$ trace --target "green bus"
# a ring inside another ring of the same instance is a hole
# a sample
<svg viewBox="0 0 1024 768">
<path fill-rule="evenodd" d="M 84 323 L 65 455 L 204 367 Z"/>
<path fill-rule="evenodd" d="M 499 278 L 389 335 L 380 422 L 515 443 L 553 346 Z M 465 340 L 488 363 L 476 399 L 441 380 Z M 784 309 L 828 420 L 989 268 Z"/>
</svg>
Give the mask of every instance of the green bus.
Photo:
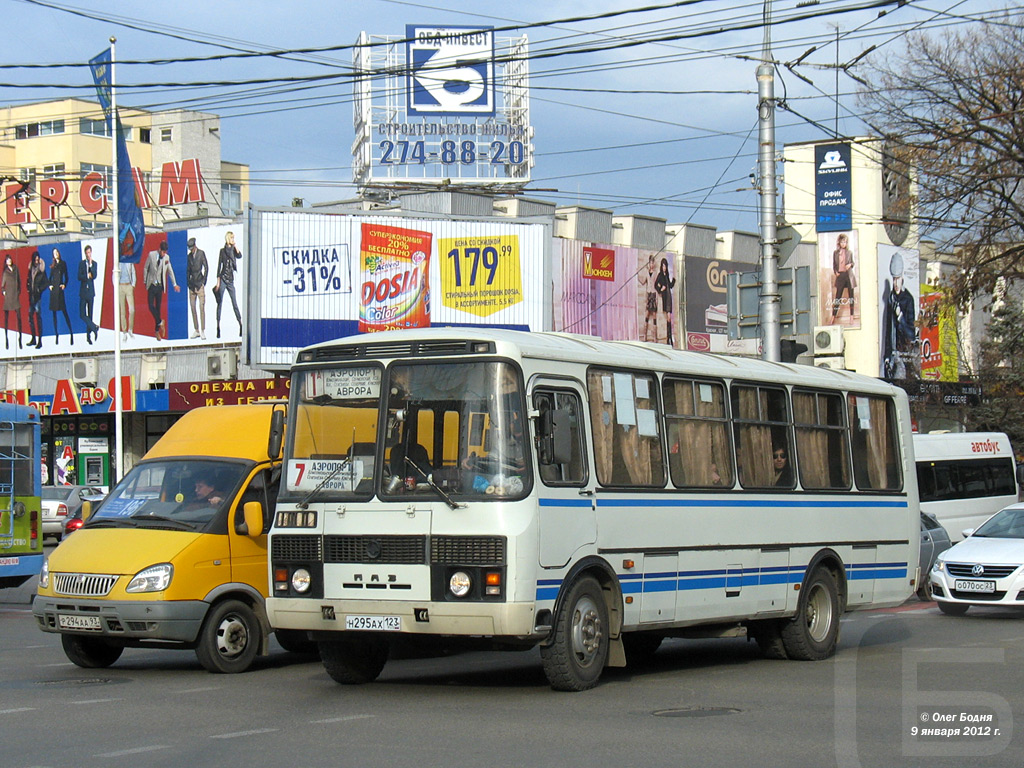
<svg viewBox="0 0 1024 768">
<path fill-rule="evenodd" d="M 41 521 L 41 470 L 40 415 L 32 407 L 0 402 L 0 588 L 17 587 L 40 572 L 44 561 Z"/>
</svg>

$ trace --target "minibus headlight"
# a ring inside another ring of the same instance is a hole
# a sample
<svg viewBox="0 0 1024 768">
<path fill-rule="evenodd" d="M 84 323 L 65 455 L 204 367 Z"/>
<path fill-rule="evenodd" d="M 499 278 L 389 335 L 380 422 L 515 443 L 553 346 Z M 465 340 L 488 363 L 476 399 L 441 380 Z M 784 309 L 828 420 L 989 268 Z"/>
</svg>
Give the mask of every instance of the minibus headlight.
<svg viewBox="0 0 1024 768">
<path fill-rule="evenodd" d="M 457 571 L 451 575 L 449 582 L 449 589 L 454 596 L 460 598 L 466 596 L 470 591 L 472 583 L 469 575 L 462 571 Z"/>
<path fill-rule="evenodd" d="M 124 591 L 128 593 L 138 593 L 163 591 L 169 586 L 173 573 L 173 566 L 169 563 L 165 563 L 151 566 L 137 573 L 132 579 Z"/>
<path fill-rule="evenodd" d="M 48 588 L 49 578 L 49 570 L 48 563 L 45 559 L 38 577 L 38 586 L 43 589 Z"/>
<path fill-rule="evenodd" d="M 310 589 L 311 583 L 311 574 L 306 568 L 298 568 L 292 573 L 291 580 L 291 586 L 294 591 L 298 593 L 305 593 Z"/>
</svg>

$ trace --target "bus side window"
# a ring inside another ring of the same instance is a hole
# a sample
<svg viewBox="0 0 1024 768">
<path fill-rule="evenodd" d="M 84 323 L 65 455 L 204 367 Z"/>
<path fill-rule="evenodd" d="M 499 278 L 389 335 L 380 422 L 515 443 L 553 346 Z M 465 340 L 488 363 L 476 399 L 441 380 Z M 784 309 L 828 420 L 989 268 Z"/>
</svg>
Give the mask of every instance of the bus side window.
<svg viewBox="0 0 1024 768">
<path fill-rule="evenodd" d="M 729 438 L 724 385 L 716 382 L 685 380 L 666 377 L 662 387 L 669 448 L 669 466 L 672 483 L 677 487 L 731 488 L 734 484 L 733 464 Z"/>
<path fill-rule="evenodd" d="M 849 467 L 849 455 L 842 397 L 835 393 L 794 391 L 792 396 L 801 487 L 815 490 L 848 490 L 851 486 Z"/>
<path fill-rule="evenodd" d="M 549 437 L 540 433 L 544 413 L 551 411 L 562 411 L 568 415 L 570 430 L 570 460 L 565 463 L 540 464 L 540 475 L 543 482 L 551 486 L 565 485 L 576 486 L 584 485 L 587 480 L 587 469 L 583 448 L 584 442 L 581 400 L 576 393 L 558 390 L 537 390 L 534 395 L 534 406 L 541 414 L 541 418 L 535 422 L 538 440 L 543 440 Z"/>
<path fill-rule="evenodd" d="M 849 394 L 848 399 L 849 419 L 851 427 L 854 475 L 857 487 L 862 490 L 899 490 L 903 484 L 900 469 L 899 450 L 896 438 L 897 425 L 893 403 L 890 399 L 856 394 Z"/>
<path fill-rule="evenodd" d="M 587 380 L 597 480 L 604 486 L 643 487 L 664 487 L 666 482 L 657 399 L 657 381 L 654 375 L 631 372 L 590 369 Z"/>
</svg>

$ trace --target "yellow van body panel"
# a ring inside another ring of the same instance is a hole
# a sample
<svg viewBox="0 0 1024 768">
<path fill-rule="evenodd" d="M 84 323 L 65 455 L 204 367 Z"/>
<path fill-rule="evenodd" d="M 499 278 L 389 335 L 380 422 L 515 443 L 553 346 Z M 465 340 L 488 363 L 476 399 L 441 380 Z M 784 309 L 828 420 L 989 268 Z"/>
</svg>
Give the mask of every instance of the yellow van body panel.
<svg viewBox="0 0 1024 768">
<path fill-rule="evenodd" d="M 145 455 L 144 459 L 191 456 L 204 457 L 225 457 L 247 459 L 258 462 L 265 462 L 269 460 L 267 453 L 272 407 L 267 404 L 252 404 L 199 408 L 185 413 L 159 440 Z"/>
<path fill-rule="evenodd" d="M 180 531 L 99 528 L 79 530 L 52 553 L 49 561 L 51 574 L 62 573 L 118 575 L 117 582 L 108 594 L 99 599 L 112 600 L 153 599 L 176 600 L 201 600 L 219 585 L 231 581 L 231 568 L 229 539 L 228 535 L 202 534 Z M 175 570 L 168 589 L 162 592 L 128 593 L 124 590 L 136 574 L 148 567 L 169 562 Z M 266 596 L 266 583 L 252 585 Z M 40 594 L 53 594 L 52 588 L 38 590 Z"/>
</svg>

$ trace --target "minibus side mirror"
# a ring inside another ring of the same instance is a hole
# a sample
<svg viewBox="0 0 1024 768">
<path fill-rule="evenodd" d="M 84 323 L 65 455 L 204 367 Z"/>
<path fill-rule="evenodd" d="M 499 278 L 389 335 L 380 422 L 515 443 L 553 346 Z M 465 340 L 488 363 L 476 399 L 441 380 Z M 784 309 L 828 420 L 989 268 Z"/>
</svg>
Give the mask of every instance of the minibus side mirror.
<svg viewBox="0 0 1024 768">
<path fill-rule="evenodd" d="M 268 441 L 268 457 L 272 460 L 280 458 L 283 441 L 285 424 L 285 411 L 275 408 L 272 413 L 269 440 Z"/>
<path fill-rule="evenodd" d="M 540 416 L 539 460 L 542 465 L 553 465 L 570 463 L 572 457 L 571 418 L 568 410 L 549 410 L 543 412 Z"/>
<path fill-rule="evenodd" d="M 83 502 L 81 510 L 81 518 L 83 523 L 89 519 L 91 515 L 93 510 L 93 506 L 91 501 L 87 500 Z"/>
<path fill-rule="evenodd" d="M 248 536 L 254 538 L 261 536 L 263 532 L 264 523 L 263 514 L 263 507 L 261 503 L 257 501 L 249 501 L 244 504 L 243 509 L 243 515 L 244 521 L 235 527 L 239 534 Z"/>
</svg>

